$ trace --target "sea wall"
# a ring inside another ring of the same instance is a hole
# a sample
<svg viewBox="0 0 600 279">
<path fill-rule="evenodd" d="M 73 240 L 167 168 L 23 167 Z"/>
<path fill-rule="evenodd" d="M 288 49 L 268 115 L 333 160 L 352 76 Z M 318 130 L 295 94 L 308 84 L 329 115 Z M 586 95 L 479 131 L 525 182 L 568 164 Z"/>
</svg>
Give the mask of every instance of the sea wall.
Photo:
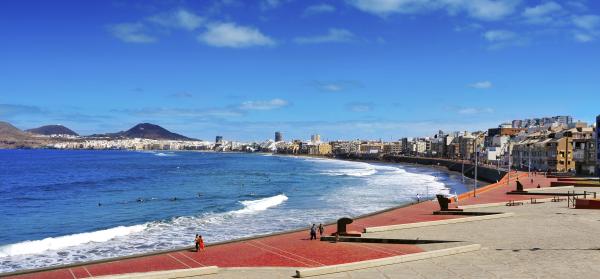
<svg viewBox="0 0 600 279">
<path fill-rule="evenodd" d="M 420 157 L 411 157 L 395 155 L 389 155 L 367 154 L 368 155 L 350 156 L 342 158 L 344 159 L 368 160 L 388 162 L 405 163 L 424 165 L 445 167 L 451 171 L 461 172 L 463 167 L 461 162 L 444 159 Z M 494 183 L 500 180 L 506 173 L 506 171 L 484 166 L 478 166 L 477 168 L 478 180 L 485 181 L 485 182 Z M 475 170 L 475 165 L 469 162 L 464 162 L 464 173 L 466 177 L 474 178 Z"/>
</svg>

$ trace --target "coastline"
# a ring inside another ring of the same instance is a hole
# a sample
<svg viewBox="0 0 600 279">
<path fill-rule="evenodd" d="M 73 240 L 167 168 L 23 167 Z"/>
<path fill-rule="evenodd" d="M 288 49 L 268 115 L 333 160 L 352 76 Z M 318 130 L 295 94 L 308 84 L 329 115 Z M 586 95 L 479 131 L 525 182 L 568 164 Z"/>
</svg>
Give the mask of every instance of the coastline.
<svg viewBox="0 0 600 279">
<path fill-rule="evenodd" d="M 132 259 L 168 253 L 173 252 L 177 252 L 189 250 L 194 246 L 187 246 L 178 248 L 150 252 L 109 258 L 54 266 L 16 271 L 5 273 L 0 273 L 0 277 L 12 275 L 19 275 L 75 267 L 94 264 L 111 262 L 128 259 Z M 282 231 L 240 238 L 206 244 L 207 247 L 223 245 L 260 239 L 281 235 L 290 234 L 308 230 L 306 227 L 303 227 Z M 248 153 L 255 155 L 283 156 L 302 157 L 336 160 L 354 162 L 362 162 L 370 164 L 405 165 L 402 163 L 368 160 L 345 159 L 311 155 L 299 156 L 288 154 L 258 153 Z M 386 208 L 372 212 L 353 217 L 353 220 L 359 220 L 385 213 L 418 204 L 414 202 L 405 202 L 395 206 Z M 450 173 L 452 171 L 445 168 L 423 165 L 413 164 L 416 166 L 430 168 Z M 329 226 L 336 225 L 335 221 L 324 223 L 324 225 Z M 428 201 L 424 199 L 421 203 Z M 344 216 L 338 216 L 339 219 Z"/>
</svg>

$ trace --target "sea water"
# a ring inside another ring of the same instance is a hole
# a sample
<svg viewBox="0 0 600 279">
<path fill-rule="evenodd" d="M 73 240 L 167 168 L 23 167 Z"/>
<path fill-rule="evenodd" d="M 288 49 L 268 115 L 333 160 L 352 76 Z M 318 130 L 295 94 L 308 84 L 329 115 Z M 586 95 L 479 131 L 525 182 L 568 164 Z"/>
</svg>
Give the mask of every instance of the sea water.
<svg viewBox="0 0 600 279">
<path fill-rule="evenodd" d="M 459 175 L 427 167 L 286 156 L 269 156 L 258 154 L 196 152 L 157 152 L 70 150 L 0 150 L 0 272 L 43 267 L 190 246 L 196 233 L 202 234 L 208 243 L 305 227 L 313 223 L 331 222 L 341 217 L 353 217 L 413 201 L 418 193 L 421 197 L 467 191 Z"/>
</svg>

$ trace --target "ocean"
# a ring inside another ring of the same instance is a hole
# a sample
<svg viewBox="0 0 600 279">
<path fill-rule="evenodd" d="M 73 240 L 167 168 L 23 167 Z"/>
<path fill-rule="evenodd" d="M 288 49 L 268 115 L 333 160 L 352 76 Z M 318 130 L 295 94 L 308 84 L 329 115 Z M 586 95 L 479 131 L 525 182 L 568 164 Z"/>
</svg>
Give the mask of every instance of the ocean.
<svg viewBox="0 0 600 279">
<path fill-rule="evenodd" d="M 471 188 L 462 184 L 460 174 L 446 172 L 435 168 L 409 165 L 359 162 L 327 159 L 256 154 L 196 152 L 145 152 L 110 150 L 0 150 L 0 257 L 0 272 L 43 267 L 190 246 L 196 233 L 202 234 L 208 243 L 307 227 L 311 224 L 331 222 L 341 217 L 353 217 L 414 201 L 417 194 L 433 196 L 438 193 L 461 193 Z"/>
</svg>

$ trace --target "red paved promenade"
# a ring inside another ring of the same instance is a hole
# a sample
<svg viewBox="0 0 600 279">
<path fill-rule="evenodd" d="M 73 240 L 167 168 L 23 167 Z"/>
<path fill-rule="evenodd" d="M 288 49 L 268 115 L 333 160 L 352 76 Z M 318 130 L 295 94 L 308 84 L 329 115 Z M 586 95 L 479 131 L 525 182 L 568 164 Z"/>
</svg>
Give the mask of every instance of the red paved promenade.
<svg viewBox="0 0 600 279">
<path fill-rule="evenodd" d="M 185 250 L 135 258 L 118 260 L 103 263 L 89 264 L 68 268 L 13 276 L 7 278 L 66 278 L 70 279 L 115 274 L 191 268 L 214 265 L 221 267 L 255 267 L 262 266 L 313 267 L 359 261 L 422 252 L 420 248 L 414 245 L 350 243 L 346 242 L 334 243 L 308 240 L 308 230 L 301 232 L 296 232 L 212 246 L 208 246 L 204 252 L 198 253 Z M 437 202 L 425 202 L 366 217 L 356 220 L 349 226 L 350 230 L 362 231 L 363 227 L 399 224 L 455 218 L 461 217 L 454 215 L 432 215 L 433 211 L 439 209 Z M 540 196 L 506 195 L 507 191 L 515 189 L 516 172 L 511 177 L 511 184 L 507 186 L 506 177 L 499 182 L 478 189 L 477 197 L 472 197 L 472 192 L 460 195 L 459 204 L 464 205 L 522 200 Z M 519 173 L 519 178 L 525 188 L 547 187 L 556 179 L 547 179 L 542 176 L 535 176 L 533 184 L 526 173 Z M 327 226 L 326 233 L 335 232 L 335 226 Z"/>
</svg>

